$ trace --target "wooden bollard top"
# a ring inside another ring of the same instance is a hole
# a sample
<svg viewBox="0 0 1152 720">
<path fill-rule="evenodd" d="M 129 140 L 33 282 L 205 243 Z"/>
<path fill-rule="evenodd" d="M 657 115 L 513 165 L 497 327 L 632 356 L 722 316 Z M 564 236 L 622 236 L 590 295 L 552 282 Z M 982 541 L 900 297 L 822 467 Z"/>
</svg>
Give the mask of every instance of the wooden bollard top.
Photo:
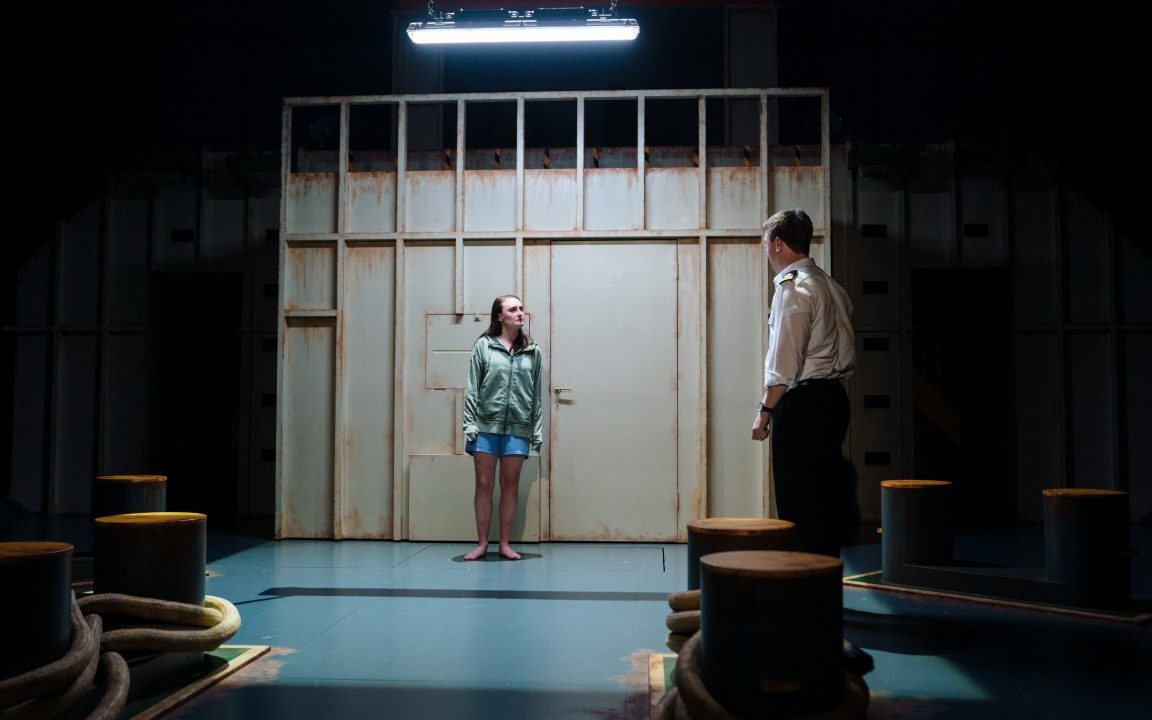
<svg viewBox="0 0 1152 720">
<path fill-rule="evenodd" d="M 881 486 L 886 488 L 903 489 L 922 489 L 935 488 L 952 485 L 951 481 L 931 480 L 903 479 L 882 480 Z"/>
<path fill-rule="evenodd" d="M 162 475 L 105 475 L 97 476 L 97 482 L 136 483 L 149 483 L 166 482 L 166 476 Z"/>
<path fill-rule="evenodd" d="M 714 517 L 690 520 L 687 525 L 690 529 L 700 534 L 713 535 L 755 535 L 786 530 L 796 527 L 793 522 L 779 519 L 743 517 Z"/>
<path fill-rule="evenodd" d="M 48 558 L 54 556 L 69 554 L 73 551 L 73 545 L 68 543 L 53 541 L 17 541 L 13 542 L 0 542 L 0 564 L 21 564 L 38 559 Z"/>
<path fill-rule="evenodd" d="M 1043 490 L 1043 495 L 1047 497 L 1101 497 L 1106 496 L 1110 497 L 1127 495 L 1127 492 L 1123 491 L 1106 489 L 1086 488 L 1048 488 Z"/>
<path fill-rule="evenodd" d="M 141 513 L 130 513 L 100 517 L 95 519 L 94 523 L 98 525 L 166 525 L 206 521 L 206 515 L 200 513 L 186 512 L 143 512 Z"/>
<path fill-rule="evenodd" d="M 816 577 L 842 573 L 843 563 L 840 559 L 821 554 L 793 551 L 755 550 L 745 550 L 714 553 L 706 555 L 700 560 L 701 567 L 722 575 L 735 576 L 785 578 Z"/>
</svg>

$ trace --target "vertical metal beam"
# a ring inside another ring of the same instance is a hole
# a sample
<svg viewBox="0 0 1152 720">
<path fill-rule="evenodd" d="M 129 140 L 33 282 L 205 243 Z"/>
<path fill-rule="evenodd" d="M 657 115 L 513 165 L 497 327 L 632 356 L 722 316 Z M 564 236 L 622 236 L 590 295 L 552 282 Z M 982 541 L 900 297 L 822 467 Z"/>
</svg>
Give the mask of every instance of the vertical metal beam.
<svg viewBox="0 0 1152 720">
<path fill-rule="evenodd" d="M 829 92 L 825 90 L 820 94 L 821 110 L 821 161 L 823 189 L 821 200 L 823 205 L 822 212 L 826 229 L 825 244 L 825 256 L 829 271 L 831 270 L 832 248 L 832 234 L 833 224 L 831 214 L 831 160 L 830 137 L 830 119 Z"/>
<path fill-rule="evenodd" d="M 401 100 L 398 104 L 397 117 L 396 196 L 395 219 L 395 229 L 398 234 L 404 233 L 406 229 L 406 223 L 407 183 L 406 179 L 407 167 L 407 137 L 408 105 L 406 101 Z"/>
<path fill-rule="evenodd" d="M 709 410 L 707 381 L 709 373 L 708 330 L 707 312 L 710 287 L 708 277 L 708 237 L 702 233 L 698 236 L 698 246 L 700 271 L 700 291 L 698 295 L 698 315 L 699 321 L 698 342 L 699 372 L 697 380 L 697 392 L 700 399 L 698 420 L 697 457 L 696 476 L 698 480 L 700 501 L 698 509 L 698 517 L 708 517 L 710 511 L 709 496 L 710 480 L 708 470 L 709 447 L 708 438 L 708 414 Z M 686 523 L 682 532 L 686 533 Z"/>
<path fill-rule="evenodd" d="M 59 490 L 57 482 L 57 449 L 60 439 L 59 419 L 61 415 L 60 396 L 62 342 L 61 321 L 62 317 L 61 266 L 63 237 L 66 226 L 63 221 L 57 221 L 52 247 L 50 272 L 51 282 L 51 315 L 49 319 L 50 367 L 46 375 L 48 387 L 47 452 L 47 481 L 41 492 L 41 503 L 42 513 L 56 516 L 59 512 Z"/>
<path fill-rule="evenodd" d="M 525 148 L 525 104 L 523 96 L 519 96 L 516 102 L 516 180 L 515 203 L 515 230 L 522 231 L 525 226 L 524 214 L 525 210 L 525 176 L 524 172 L 525 164 L 524 152 Z"/>
<path fill-rule="evenodd" d="M 523 299 L 524 277 L 524 241 L 523 232 L 525 225 L 525 106 L 524 96 L 517 97 L 516 106 L 516 179 L 515 202 L 515 228 L 517 232 L 515 240 L 514 265 L 514 292 Z"/>
<path fill-rule="evenodd" d="M 707 182 L 706 125 L 707 121 L 706 110 L 706 99 L 701 94 L 698 98 L 698 146 L 697 150 L 698 164 L 698 229 L 702 230 L 707 229 Z"/>
<path fill-rule="evenodd" d="M 646 226 L 645 198 L 646 188 L 645 157 L 644 149 L 645 145 L 645 96 L 641 95 L 637 97 L 637 194 L 638 206 L 636 210 L 637 216 L 637 228 L 643 230 Z"/>
<path fill-rule="evenodd" d="M 768 104 L 767 93 L 761 92 L 759 98 L 759 114 L 760 118 L 759 131 L 759 182 L 760 186 L 758 195 L 760 207 L 759 217 L 761 225 L 765 222 L 770 214 L 767 194 L 769 190 L 768 173 L 768 129 L 767 125 L 768 115 Z"/>
<path fill-rule="evenodd" d="M 405 522 L 407 517 L 405 499 L 406 436 L 404 432 L 405 407 L 404 396 L 404 324 L 401 320 L 406 312 L 404 272 L 407 188 L 407 141 L 408 102 L 401 100 L 398 109 L 397 136 L 397 191 L 395 261 L 393 286 L 395 310 L 393 329 L 394 358 L 393 397 L 392 540 L 401 541 L 407 536 Z"/>
<path fill-rule="evenodd" d="M 464 100 L 457 100 L 457 121 L 456 144 L 457 159 L 455 165 L 456 182 L 455 253 L 454 269 L 455 273 L 455 294 L 454 313 L 461 316 L 464 312 L 464 244 L 463 240 L 464 224 L 464 174 L 466 145 L 465 120 L 466 104 Z"/>
<path fill-rule="evenodd" d="M 768 94 L 762 91 L 759 96 L 759 182 L 760 224 L 766 222 L 771 212 L 768 195 L 769 190 L 768 117 Z M 770 313 L 769 304 L 772 294 L 772 285 L 773 277 L 761 234 L 760 252 L 761 280 L 760 307 L 763 320 L 760 331 L 761 341 L 761 358 L 766 354 L 767 337 L 764 331 Z M 763 444 L 762 454 L 763 472 L 762 499 L 762 515 L 767 518 L 772 516 L 772 504 L 771 490 L 772 484 L 771 461 L 771 439 Z"/>
<path fill-rule="evenodd" d="M 285 279 L 288 248 L 286 237 L 289 231 L 287 210 L 292 158 L 292 106 L 285 101 L 282 111 L 280 207 L 279 236 L 277 330 L 278 346 L 276 386 L 276 438 L 275 473 L 276 515 L 275 538 L 281 539 L 283 527 L 283 501 L 284 497 L 283 480 L 284 398 L 285 390 L 284 367 L 286 346 L 285 295 Z"/>
<path fill-rule="evenodd" d="M 110 383 L 110 303 L 107 296 L 108 292 L 110 227 L 110 199 L 103 192 L 100 201 L 99 238 L 98 245 L 97 312 L 99 327 L 97 334 L 98 345 L 97 350 L 98 369 L 96 395 L 98 399 L 98 405 L 94 414 L 95 427 L 94 466 L 95 476 L 103 473 L 106 459 L 103 439 L 105 433 Z"/>
<path fill-rule="evenodd" d="M 584 221 L 585 157 L 585 97 L 581 95 L 576 98 L 577 107 L 576 130 L 576 216 L 575 229 L 579 232 L 584 231 Z"/>
<path fill-rule="evenodd" d="M 344 435 L 346 423 L 343 393 L 343 382 L 345 362 L 344 347 L 345 314 L 344 309 L 345 238 L 347 223 L 349 195 L 348 188 L 348 169 L 350 126 L 350 104 L 346 101 L 340 104 L 340 126 L 337 189 L 337 236 L 335 248 L 335 333 L 333 393 L 333 515 L 333 534 L 336 539 L 342 539 L 344 535 L 343 521 L 346 492 Z"/>
</svg>

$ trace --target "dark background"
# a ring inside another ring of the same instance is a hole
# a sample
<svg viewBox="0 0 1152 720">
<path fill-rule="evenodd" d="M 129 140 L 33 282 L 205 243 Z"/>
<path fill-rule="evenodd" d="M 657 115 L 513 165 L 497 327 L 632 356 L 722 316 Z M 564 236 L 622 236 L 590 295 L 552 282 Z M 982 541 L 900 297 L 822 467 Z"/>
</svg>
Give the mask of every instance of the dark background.
<svg viewBox="0 0 1152 720">
<path fill-rule="evenodd" d="M 10 267 L 52 235 L 55 219 L 69 216 L 98 189 L 103 174 L 147 152 L 197 152 L 202 148 L 278 151 L 282 97 L 390 93 L 394 12 L 420 12 L 425 3 L 348 0 L 125 0 L 73 6 L 4 2 L 3 62 L 8 80 L 2 130 L 16 194 L 4 251 Z M 782 0 L 779 4 L 779 85 L 830 87 L 834 140 L 859 144 L 956 140 L 1010 143 L 1054 159 L 1090 198 L 1130 227 L 1136 177 L 1149 159 L 1138 92 L 1136 11 L 1111 2 L 1075 6 L 1075 13 L 1049 3 L 990 0 Z M 650 0 L 619 5 L 622 13 L 641 21 L 640 39 L 624 48 L 453 48 L 444 55 L 444 91 L 723 87 L 723 4 Z M 460 0 L 439 8 L 519 5 Z"/>
<path fill-rule="evenodd" d="M 67 6 L 4 2 L 5 40 L 0 46 L 7 81 L 0 129 L 8 174 L 2 246 L 5 286 L 0 302 L 3 324 L 12 325 L 17 268 L 55 235 L 57 221 L 70 217 L 98 192 L 109 172 L 183 160 L 195 168 L 201 149 L 279 153 L 281 99 L 302 96 L 392 94 L 394 25 L 418 19 L 426 3 L 347 0 L 126 0 L 116 3 Z M 1077 6 L 1074 13 L 1048 3 L 981 0 L 781 0 L 778 4 L 778 84 L 830 88 L 833 142 L 850 146 L 849 159 L 872 148 L 946 142 L 1033 152 L 1058 164 L 1062 181 L 1079 190 L 1137 244 L 1150 247 L 1137 224 L 1148 154 L 1140 89 L 1136 11 L 1108 2 Z M 668 0 L 620 3 L 620 12 L 641 22 L 641 36 L 630 44 L 551 47 L 454 47 L 444 50 L 442 91 L 449 93 L 504 91 L 697 88 L 725 87 L 725 4 Z M 190 339 L 161 333 L 154 356 L 182 359 L 154 369 L 158 399 L 184 409 L 189 422 L 166 425 L 156 439 L 165 449 L 166 466 L 236 467 L 228 427 L 194 422 L 195 418 L 226 416 L 237 395 L 231 320 L 239 299 L 235 279 L 195 276 L 158 281 L 156 312 L 179 312 L 186 297 L 219 298 L 222 325 Z M 473 0 L 439 8 L 521 5 Z M 220 447 L 226 457 L 206 458 L 189 448 Z M 0 372 L 11 378 L 11 348 L 6 346 Z M 938 302 L 917 303 L 935 313 L 952 295 L 943 292 Z M 940 326 L 943 335 L 954 334 L 961 317 Z M 951 287 L 926 276 L 921 288 Z"/>
</svg>

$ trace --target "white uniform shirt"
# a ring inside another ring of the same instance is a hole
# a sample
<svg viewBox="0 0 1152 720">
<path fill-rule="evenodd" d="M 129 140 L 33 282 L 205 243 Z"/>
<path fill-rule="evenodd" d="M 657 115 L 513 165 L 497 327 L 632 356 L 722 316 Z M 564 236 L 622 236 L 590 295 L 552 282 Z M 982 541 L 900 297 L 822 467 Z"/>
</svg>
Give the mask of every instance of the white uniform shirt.
<svg viewBox="0 0 1152 720">
<path fill-rule="evenodd" d="M 764 386 L 785 385 L 790 389 L 803 380 L 848 377 L 856 365 L 854 332 L 850 320 L 852 305 L 847 293 L 810 258 L 803 258 L 783 269 L 774 279 L 775 289 L 769 321 L 768 351 L 765 359 Z"/>
</svg>

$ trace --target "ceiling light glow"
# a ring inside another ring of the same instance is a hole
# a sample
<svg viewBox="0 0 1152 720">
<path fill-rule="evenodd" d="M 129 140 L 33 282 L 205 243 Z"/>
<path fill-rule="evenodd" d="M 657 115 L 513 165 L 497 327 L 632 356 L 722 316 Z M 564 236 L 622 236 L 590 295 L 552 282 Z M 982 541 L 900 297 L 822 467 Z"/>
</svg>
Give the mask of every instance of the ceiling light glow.
<svg viewBox="0 0 1152 720">
<path fill-rule="evenodd" d="M 532 10 L 499 10 L 473 11 L 465 10 L 437 13 L 429 2 L 429 20 L 411 23 L 406 30 L 409 37 L 416 44 L 512 43 L 604 41 L 631 41 L 638 36 L 640 29 L 636 19 L 616 17 L 614 1 L 609 10 L 577 8 L 543 8 Z"/>
</svg>

